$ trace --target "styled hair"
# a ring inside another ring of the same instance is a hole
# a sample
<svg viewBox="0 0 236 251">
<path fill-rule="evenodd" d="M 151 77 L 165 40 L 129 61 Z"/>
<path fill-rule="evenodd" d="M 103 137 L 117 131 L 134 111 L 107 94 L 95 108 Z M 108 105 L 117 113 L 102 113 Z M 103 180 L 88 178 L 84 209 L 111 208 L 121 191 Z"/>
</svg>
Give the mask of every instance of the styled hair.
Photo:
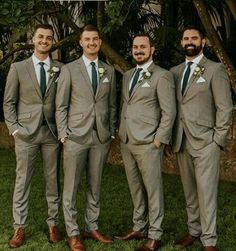
<svg viewBox="0 0 236 251">
<path fill-rule="evenodd" d="M 137 33 L 139 34 L 135 34 L 133 37 L 133 41 L 132 39 L 133 42 L 135 38 L 138 37 L 144 37 L 148 38 L 150 45 L 152 48 L 154 45 L 154 43 L 152 39 L 148 33 Z"/>
<path fill-rule="evenodd" d="M 80 33 L 80 39 L 81 39 L 83 32 L 88 31 L 93 31 L 98 33 L 99 38 L 101 38 L 101 34 L 97 27 L 94 26 L 90 24 L 89 25 L 85 25 L 82 29 Z"/>
<path fill-rule="evenodd" d="M 194 30 L 198 31 L 198 32 L 200 35 L 201 39 L 204 39 L 206 36 L 205 32 L 199 27 L 194 25 L 189 25 L 185 27 L 184 27 L 181 32 L 181 40 L 183 37 L 183 35 L 186 30 Z"/>
<path fill-rule="evenodd" d="M 39 24 L 35 25 L 33 34 L 35 35 L 35 33 L 36 33 L 38 29 L 42 28 L 43 29 L 47 29 L 52 31 L 52 32 L 54 36 L 54 33 L 53 26 L 49 24 L 45 23 L 43 24 Z"/>
</svg>

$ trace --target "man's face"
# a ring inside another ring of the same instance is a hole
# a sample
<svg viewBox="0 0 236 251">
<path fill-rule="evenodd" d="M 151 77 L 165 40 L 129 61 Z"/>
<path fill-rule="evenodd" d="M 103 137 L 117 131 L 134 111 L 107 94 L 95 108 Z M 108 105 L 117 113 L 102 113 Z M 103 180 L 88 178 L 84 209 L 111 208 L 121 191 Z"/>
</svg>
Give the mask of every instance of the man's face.
<svg viewBox="0 0 236 251">
<path fill-rule="evenodd" d="M 155 49 L 153 48 L 155 47 L 151 47 L 150 42 L 148 37 L 142 36 L 139 37 L 139 36 L 134 38 L 132 48 L 132 55 L 135 61 L 138 65 L 142 65 L 149 61 L 151 59 Z"/>
<path fill-rule="evenodd" d="M 95 56 L 97 55 L 99 50 L 101 46 L 102 41 L 99 36 L 99 34 L 95 31 L 84 31 L 81 36 L 80 41 L 79 41 L 81 46 L 83 50 L 83 52 L 87 57 L 91 56 Z"/>
<path fill-rule="evenodd" d="M 36 54 L 48 54 L 52 46 L 53 42 L 53 31 L 49 29 L 38 28 L 33 37 L 34 51 L 35 49 Z"/>
<path fill-rule="evenodd" d="M 200 36 L 199 32 L 196 30 L 192 29 L 190 30 L 186 30 L 183 34 L 182 40 L 181 41 L 181 45 L 183 49 L 186 56 L 190 58 L 193 58 L 197 56 L 201 53 L 202 53 L 203 47 L 205 46 L 206 40 Z"/>
</svg>

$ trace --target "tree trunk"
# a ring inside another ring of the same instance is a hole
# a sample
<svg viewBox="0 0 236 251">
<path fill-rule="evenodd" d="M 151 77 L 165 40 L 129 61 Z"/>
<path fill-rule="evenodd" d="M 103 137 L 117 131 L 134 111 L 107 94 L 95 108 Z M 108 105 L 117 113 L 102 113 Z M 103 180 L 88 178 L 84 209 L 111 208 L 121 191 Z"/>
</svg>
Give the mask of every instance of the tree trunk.
<svg viewBox="0 0 236 251">
<path fill-rule="evenodd" d="M 215 52 L 219 59 L 224 65 L 231 81 L 231 84 L 234 91 L 236 94 L 236 71 L 231 61 L 223 48 L 221 41 L 218 36 L 213 26 L 211 21 L 210 16 L 203 1 L 201 0 L 193 0 L 194 4 L 196 8 L 200 18 L 208 35 L 208 37 L 212 45 Z"/>
<path fill-rule="evenodd" d="M 236 21 L 236 4 L 235 0 L 225 0 L 227 5 L 229 8 L 232 14 L 235 21 Z"/>
<path fill-rule="evenodd" d="M 107 58 L 108 60 L 116 69 L 117 70 L 123 74 L 125 71 L 129 70 L 132 66 L 117 52 L 111 47 L 103 33 L 104 23 L 104 15 L 105 3 L 102 1 L 100 1 L 96 4 L 98 4 L 97 11 L 97 24 L 98 28 L 103 35 L 103 42 L 101 48 L 101 50 Z"/>
</svg>

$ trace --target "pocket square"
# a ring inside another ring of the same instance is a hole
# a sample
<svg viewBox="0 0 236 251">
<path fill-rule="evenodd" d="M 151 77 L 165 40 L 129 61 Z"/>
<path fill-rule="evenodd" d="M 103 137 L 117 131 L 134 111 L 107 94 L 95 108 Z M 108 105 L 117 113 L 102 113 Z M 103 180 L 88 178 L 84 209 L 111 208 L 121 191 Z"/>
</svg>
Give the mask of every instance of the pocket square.
<svg viewBox="0 0 236 251">
<path fill-rule="evenodd" d="M 144 87 L 150 87 L 150 85 L 146 82 L 141 86 Z"/>
<path fill-rule="evenodd" d="M 207 81 L 202 77 L 200 76 L 198 80 L 197 79 L 196 83 L 203 83 Z"/>
<path fill-rule="evenodd" d="M 103 80 L 103 84 L 104 83 L 110 82 L 109 81 L 107 77 Z"/>
</svg>

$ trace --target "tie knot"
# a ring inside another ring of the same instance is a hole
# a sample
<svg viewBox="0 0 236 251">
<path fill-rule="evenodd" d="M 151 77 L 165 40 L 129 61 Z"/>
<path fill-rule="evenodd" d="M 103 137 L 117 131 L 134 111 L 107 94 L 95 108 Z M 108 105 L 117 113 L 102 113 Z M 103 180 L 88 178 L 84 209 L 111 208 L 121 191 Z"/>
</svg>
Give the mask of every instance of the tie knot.
<svg viewBox="0 0 236 251">
<path fill-rule="evenodd" d="M 91 62 L 91 65 L 94 67 L 95 66 L 95 62 Z"/>
<path fill-rule="evenodd" d="M 140 73 L 140 71 L 144 70 L 141 68 L 139 68 L 135 71 L 139 73 Z"/>
<path fill-rule="evenodd" d="M 187 63 L 187 66 L 190 67 L 192 67 L 190 66 L 194 63 L 190 61 L 190 62 Z"/>
<path fill-rule="evenodd" d="M 39 62 L 39 63 L 41 67 L 44 66 L 45 63 L 43 62 Z"/>
</svg>

